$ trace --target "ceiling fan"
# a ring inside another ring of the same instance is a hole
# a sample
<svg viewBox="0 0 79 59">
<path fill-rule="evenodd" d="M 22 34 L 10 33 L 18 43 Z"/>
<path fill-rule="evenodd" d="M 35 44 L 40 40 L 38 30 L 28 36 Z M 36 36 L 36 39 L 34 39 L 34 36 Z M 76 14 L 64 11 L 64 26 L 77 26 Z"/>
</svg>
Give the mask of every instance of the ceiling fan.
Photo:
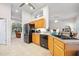
<svg viewBox="0 0 79 59">
<path fill-rule="evenodd" d="M 28 7 L 29 6 L 33 9 L 35 9 L 35 7 L 30 3 L 28 3 Z M 23 3 L 18 6 L 20 7 L 22 7 L 27 4 L 25 3 Z"/>
</svg>

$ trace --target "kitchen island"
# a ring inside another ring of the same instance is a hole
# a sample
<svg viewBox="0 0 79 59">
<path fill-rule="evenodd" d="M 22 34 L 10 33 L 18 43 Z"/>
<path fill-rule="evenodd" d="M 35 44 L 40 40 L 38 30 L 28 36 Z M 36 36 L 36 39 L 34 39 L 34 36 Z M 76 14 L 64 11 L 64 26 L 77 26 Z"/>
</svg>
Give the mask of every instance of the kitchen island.
<svg viewBox="0 0 79 59">
<path fill-rule="evenodd" d="M 79 40 L 73 39 L 65 39 L 65 40 L 52 35 L 50 33 L 33 33 L 33 35 L 39 35 L 40 36 L 41 34 L 44 35 L 48 35 L 48 48 L 52 56 L 76 56 L 76 54 L 79 50 Z M 39 39 L 38 43 L 39 41 L 39 46 L 40 44 L 40 37 Z M 36 38 L 36 42 L 37 40 L 39 38 Z"/>
</svg>

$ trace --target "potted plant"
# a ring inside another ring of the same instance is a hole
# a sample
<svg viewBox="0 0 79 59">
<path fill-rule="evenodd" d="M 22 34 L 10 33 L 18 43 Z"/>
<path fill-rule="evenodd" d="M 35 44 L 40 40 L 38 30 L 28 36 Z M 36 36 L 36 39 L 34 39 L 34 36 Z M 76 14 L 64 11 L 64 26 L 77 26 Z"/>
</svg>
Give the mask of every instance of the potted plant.
<svg viewBox="0 0 79 59">
<path fill-rule="evenodd" d="M 14 33 L 14 30 L 17 38 L 21 38 L 21 36 L 22 28 L 20 23 L 13 23 L 12 26 L 12 30 Z"/>
<path fill-rule="evenodd" d="M 15 34 L 16 32 L 16 37 L 18 38 L 22 38 L 21 37 L 22 28 L 20 23 L 17 23 L 16 29 Z"/>
</svg>

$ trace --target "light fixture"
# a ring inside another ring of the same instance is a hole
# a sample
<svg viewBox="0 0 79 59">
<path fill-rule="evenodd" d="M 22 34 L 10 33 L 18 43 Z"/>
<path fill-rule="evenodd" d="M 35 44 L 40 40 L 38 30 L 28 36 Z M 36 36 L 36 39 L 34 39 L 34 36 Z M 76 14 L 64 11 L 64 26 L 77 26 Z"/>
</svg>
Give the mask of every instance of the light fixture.
<svg viewBox="0 0 79 59">
<path fill-rule="evenodd" d="M 16 13 L 20 11 L 16 10 L 15 10 Z"/>
<path fill-rule="evenodd" d="M 29 8 L 33 10 L 33 7 L 29 6 L 31 7 Z"/>
<path fill-rule="evenodd" d="M 28 3 L 24 3 L 27 5 L 28 5 Z"/>
<path fill-rule="evenodd" d="M 29 3 L 28 5 L 30 6 L 30 10 L 31 8 L 32 10 L 36 8 L 32 5 L 34 4 Z"/>
<path fill-rule="evenodd" d="M 59 21 L 57 20 L 53 21 L 56 23 Z"/>
</svg>

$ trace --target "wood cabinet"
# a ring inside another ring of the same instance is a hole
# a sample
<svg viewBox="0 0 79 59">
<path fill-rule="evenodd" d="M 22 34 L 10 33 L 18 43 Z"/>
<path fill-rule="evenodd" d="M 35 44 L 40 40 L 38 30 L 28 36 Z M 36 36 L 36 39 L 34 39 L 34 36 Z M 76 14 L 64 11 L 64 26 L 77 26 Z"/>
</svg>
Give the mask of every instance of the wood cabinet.
<svg viewBox="0 0 79 59">
<path fill-rule="evenodd" d="M 54 49 L 54 41 L 53 37 L 49 35 L 48 38 L 48 49 L 49 49 L 51 54 L 53 55 Z"/>
<path fill-rule="evenodd" d="M 38 45 L 40 45 L 40 34 L 36 33 L 32 33 L 32 42 Z"/>
<path fill-rule="evenodd" d="M 65 54 L 65 44 L 63 42 L 59 40 L 61 38 L 54 37 L 54 56 L 64 56 Z"/>
<path fill-rule="evenodd" d="M 79 47 L 77 50 L 77 48 L 79 45 L 73 44 L 75 45 L 71 44 L 66 44 L 65 49 L 65 56 L 75 56 L 77 51 L 79 51 Z"/>
<path fill-rule="evenodd" d="M 48 36 L 48 48 L 52 56 L 75 56 L 77 50 L 75 49 L 79 46 L 70 44 L 65 43 L 62 41 L 60 40 L 62 39 L 49 35 Z M 32 42 L 38 45 L 40 45 L 40 34 L 38 33 L 32 33 Z"/>
<path fill-rule="evenodd" d="M 49 35 L 48 36 L 48 46 L 49 50 L 53 57 L 54 56 L 64 56 L 65 54 L 64 43 L 63 42 L 59 40 L 60 39 L 53 36 Z"/>
<path fill-rule="evenodd" d="M 54 38 L 54 45 L 56 45 L 63 49 L 64 49 L 65 45 L 64 47 L 64 42 L 60 41 L 62 39 L 58 38 Z M 59 41 L 59 39 L 60 39 L 60 40 Z"/>
<path fill-rule="evenodd" d="M 43 18 L 40 19 L 35 22 L 35 28 L 44 28 L 45 26 L 45 19 Z"/>
<path fill-rule="evenodd" d="M 30 24 L 35 24 L 35 28 L 45 28 L 45 18 L 44 17 L 40 17 L 40 18 L 34 21 L 30 22 Z"/>
<path fill-rule="evenodd" d="M 65 55 L 64 50 L 57 45 L 54 45 L 54 56 L 64 56 Z"/>
</svg>

